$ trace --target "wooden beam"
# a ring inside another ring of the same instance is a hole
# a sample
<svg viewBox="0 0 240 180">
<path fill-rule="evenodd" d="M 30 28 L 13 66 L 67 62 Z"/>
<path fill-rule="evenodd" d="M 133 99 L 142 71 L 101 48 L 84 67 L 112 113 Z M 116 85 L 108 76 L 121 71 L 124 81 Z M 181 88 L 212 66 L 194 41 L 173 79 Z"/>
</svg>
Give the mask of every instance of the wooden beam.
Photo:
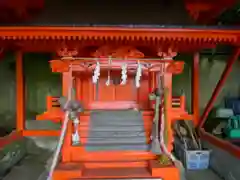
<svg viewBox="0 0 240 180">
<path fill-rule="evenodd" d="M 144 40 L 145 42 L 168 41 L 179 43 L 181 47 L 183 42 L 189 42 L 191 39 L 191 44 L 195 42 L 200 42 L 201 46 L 205 44 L 205 42 L 214 43 L 223 43 L 234 44 L 239 45 L 239 37 L 240 33 L 239 30 L 219 29 L 189 28 L 146 28 L 114 27 L 33 27 L 29 26 L 25 27 L 24 26 L 20 27 L 9 27 L 5 26 L 0 28 L 0 36 L 2 40 L 12 41 L 13 40 L 31 40 L 44 40 L 48 39 L 55 40 L 79 40 L 84 41 L 99 40 L 102 42 L 108 40 L 125 41 L 123 40 L 134 41 Z"/>
<path fill-rule="evenodd" d="M 240 158 L 240 150 L 239 146 L 235 145 L 231 142 L 220 138 L 218 137 L 216 137 L 210 133 L 206 132 L 203 128 L 200 128 L 199 130 L 201 138 L 204 140 L 205 140 L 218 147 L 219 148 L 228 152 L 232 155 L 238 158 Z"/>
</svg>

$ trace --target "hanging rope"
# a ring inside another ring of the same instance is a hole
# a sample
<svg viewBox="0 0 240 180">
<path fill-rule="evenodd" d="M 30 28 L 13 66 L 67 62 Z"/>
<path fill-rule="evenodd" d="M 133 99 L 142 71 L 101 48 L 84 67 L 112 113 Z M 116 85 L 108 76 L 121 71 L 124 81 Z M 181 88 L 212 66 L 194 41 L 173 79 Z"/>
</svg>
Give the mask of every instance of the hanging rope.
<svg viewBox="0 0 240 180">
<path fill-rule="evenodd" d="M 142 74 L 142 65 L 138 60 L 137 73 L 136 71 L 135 83 L 137 88 L 141 87 L 140 86 L 140 81 Z"/>
<path fill-rule="evenodd" d="M 153 122 L 152 124 L 151 141 L 151 152 L 152 152 L 157 155 L 163 154 L 162 153 L 162 152 L 159 140 L 159 111 L 159 107 L 161 103 L 160 98 L 161 100 L 161 94 L 159 94 L 158 89 L 160 88 L 156 88 L 150 95 L 150 99 L 155 101 L 154 114 Z M 158 87 L 159 85 L 159 81 L 157 81 Z"/>
<path fill-rule="evenodd" d="M 92 79 L 93 83 L 96 84 L 99 78 L 100 74 L 100 64 L 98 61 L 96 64 L 96 67 L 95 67 Z"/>
<path fill-rule="evenodd" d="M 59 157 L 62 147 L 64 140 L 64 138 L 66 134 L 67 127 L 69 120 L 69 116 L 70 112 L 68 111 L 65 112 L 64 121 L 62 127 L 62 128 L 59 140 L 57 145 L 56 150 L 54 154 L 52 163 L 50 167 L 49 175 L 47 179 L 48 180 L 52 180 L 53 173 L 58 161 Z M 64 104 L 64 109 L 67 109 L 67 107 L 70 101 L 71 101 L 72 95 L 72 66 L 70 66 L 69 69 L 69 85 L 67 101 L 65 105 Z"/>
<path fill-rule="evenodd" d="M 106 86 L 109 86 L 110 84 L 111 79 L 110 74 L 110 67 L 112 63 L 112 59 L 113 58 L 109 57 L 108 62 L 109 67 L 108 72 L 108 77 L 106 82 Z"/>
<path fill-rule="evenodd" d="M 165 89 L 164 91 L 164 96 L 163 105 L 160 107 L 162 108 L 161 111 L 162 111 L 161 113 L 160 130 L 160 143 L 164 153 L 174 162 L 176 161 L 176 159 L 171 152 L 169 152 L 166 146 L 168 137 L 165 137 L 168 135 L 164 133 L 168 133 L 166 127 L 166 123 L 170 123 L 171 122 L 167 122 L 167 116 L 165 116 L 166 110 L 166 103 L 170 103 L 166 101 L 166 98 L 169 94 L 168 89 Z"/>
<path fill-rule="evenodd" d="M 121 85 L 125 85 L 127 81 L 127 63 L 124 63 L 122 66 L 121 79 Z"/>
</svg>

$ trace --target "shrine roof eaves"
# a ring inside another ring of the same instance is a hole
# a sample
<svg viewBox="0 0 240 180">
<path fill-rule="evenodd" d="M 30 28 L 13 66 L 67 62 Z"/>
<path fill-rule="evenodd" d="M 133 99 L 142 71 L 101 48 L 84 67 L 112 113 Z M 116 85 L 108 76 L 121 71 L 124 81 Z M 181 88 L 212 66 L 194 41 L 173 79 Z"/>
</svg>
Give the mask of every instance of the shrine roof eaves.
<svg viewBox="0 0 240 180">
<path fill-rule="evenodd" d="M 235 29 L 221 29 L 217 28 L 213 29 L 195 28 L 153 28 L 149 27 L 145 28 L 137 27 L 76 27 L 46 27 L 24 26 L 20 27 L 8 26 L 0 27 L 0 40 L 42 40 L 46 39 L 59 40 L 131 40 L 157 41 L 162 40 L 179 41 L 177 42 L 185 41 L 192 42 L 196 41 L 201 42 L 227 43 L 240 45 L 240 32 L 239 28 Z"/>
</svg>

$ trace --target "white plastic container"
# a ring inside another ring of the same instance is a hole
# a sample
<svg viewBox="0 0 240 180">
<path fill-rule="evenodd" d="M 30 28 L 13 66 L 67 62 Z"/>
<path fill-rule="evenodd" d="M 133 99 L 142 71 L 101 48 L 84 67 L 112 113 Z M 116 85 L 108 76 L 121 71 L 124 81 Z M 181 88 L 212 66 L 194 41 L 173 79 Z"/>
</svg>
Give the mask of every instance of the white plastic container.
<svg viewBox="0 0 240 180">
<path fill-rule="evenodd" d="M 182 161 L 186 169 L 191 170 L 200 170 L 207 169 L 209 168 L 210 152 L 212 151 L 208 150 L 187 150 L 181 142 L 177 139 L 178 140 L 175 140 L 174 144 L 177 157 Z"/>
</svg>

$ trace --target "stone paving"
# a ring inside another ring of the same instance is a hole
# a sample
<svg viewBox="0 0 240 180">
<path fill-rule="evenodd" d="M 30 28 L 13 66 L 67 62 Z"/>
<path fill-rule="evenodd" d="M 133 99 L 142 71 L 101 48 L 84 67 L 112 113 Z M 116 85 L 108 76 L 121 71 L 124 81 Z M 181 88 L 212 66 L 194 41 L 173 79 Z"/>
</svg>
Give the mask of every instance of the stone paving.
<svg viewBox="0 0 240 180">
<path fill-rule="evenodd" d="M 46 152 L 42 151 L 41 154 L 39 150 L 39 155 L 35 154 L 34 155 L 32 154 L 28 156 L 21 161 L 21 163 L 16 166 L 14 166 L 10 173 L 1 180 L 46 180 L 47 174 L 46 172 L 47 162 L 50 156 L 49 152 Z M 219 177 L 210 170 L 196 171 L 185 171 L 179 164 L 179 168 L 181 171 L 181 180 L 221 180 Z"/>
<path fill-rule="evenodd" d="M 31 140 L 27 140 L 26 144 L 27 148 L 23 148 L 23 151 L 28 151 L 21 154 L 25 154 L 24 158 L 12 168 L 10 172 L 4 177 L 2 179 L 0 176 L 0 180 L 46 180 L 46 167 L 48 167 L 50 161 L 52 149 L 54 145 L 54 143 L 49 145 L 51 150 L 37 147 L 35 143 Z M 184 167 L 183 167 L 181 162 L 177 162 L 179 163 L 176 163 L 177 167 L 180 169 L 181 173 L 181 180 L 221 180 L 217 175 L 210 170 L 198 171 L 185 171 Z M 37 144 L 42 144 L 39 142 L 37 142 Z M 35 139 L 34 140 L 36 143 Z M 40 140 L 43 141 L 45 140 Z M 53 142 L 55 141 L 50 141 Z"/>
</svg>

